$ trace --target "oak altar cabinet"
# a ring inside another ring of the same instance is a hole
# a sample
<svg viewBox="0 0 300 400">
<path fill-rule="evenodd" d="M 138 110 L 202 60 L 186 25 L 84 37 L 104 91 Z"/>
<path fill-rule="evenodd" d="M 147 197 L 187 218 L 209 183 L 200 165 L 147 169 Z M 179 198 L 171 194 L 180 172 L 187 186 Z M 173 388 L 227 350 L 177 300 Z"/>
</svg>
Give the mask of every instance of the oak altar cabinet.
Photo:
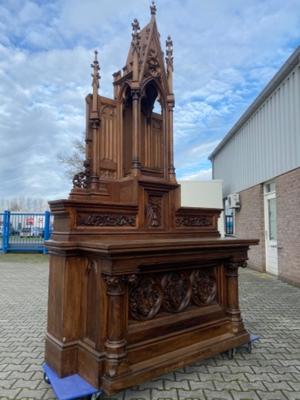
<svg viewBox="0 0 300 400">
<path fill-rule="evenodd" d="M 99 64 L 96 51 L 92 66 L 93 70 L 92 94 L 87 96 L 86 159 L 83 172 L 75 175 L 69 199 L 49 202 L 54 216 L 54 227 L 52 238 L 47 243 L 50 255 L 49 295 L 45 361 L 61 377 L 77 373 L 94 386 L 110 394 L 174 369 L 249 342 L 249 335 L 243 324 L 239 308 L 238 283 L 238 269 L 245 266 L 249 245 L 258 244 L 257 240 L 220 239 L 217 225 L 220 209 L 189 208 L 180 206 L 180 186 L 176 181 L 173 159 L 173 45 L 170 36 L 166 42 L 165 60 L 161 49 L 155 14 L 157 8 L 152 4 L 150 21 L 141 31 L 137 19 L 132 24 L 132 39 L 125 67 L 113 75 L 114 99 L 99 96 Z M 159 104 L 160 112 L 155 112 L 154 103 Z"/>
</svg>

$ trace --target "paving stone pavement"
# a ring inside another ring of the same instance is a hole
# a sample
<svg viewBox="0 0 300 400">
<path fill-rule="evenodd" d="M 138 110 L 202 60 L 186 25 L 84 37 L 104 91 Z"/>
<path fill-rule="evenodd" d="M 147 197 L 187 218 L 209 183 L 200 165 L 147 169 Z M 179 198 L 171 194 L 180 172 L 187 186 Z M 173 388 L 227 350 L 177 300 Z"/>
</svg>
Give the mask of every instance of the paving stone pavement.
<svg viewBox="0 0 300 400">
<path fill-rule="evenodd" d="M 300 289 L 282 282 L 266 274 L 261 274 L 248 269 L 240 271 L 240 302 L 245 324 L 250 331 L 261 336 L 261 340 L 254 346 L 252 354 L 240 350 L 231 361 L 223 355 L 201 361 L 115 395 L 103 399 L 128 400 L 190 400 L 194 399 L 205 400 L 251 400 L 300 400 Z M 42 379 L 41 365 L 43 361 L 47 297 L 48 263 L 20 263 L 4 262 L 0 260 L 0 399 L 54 399 L 52 390 Z"/>
</svg>

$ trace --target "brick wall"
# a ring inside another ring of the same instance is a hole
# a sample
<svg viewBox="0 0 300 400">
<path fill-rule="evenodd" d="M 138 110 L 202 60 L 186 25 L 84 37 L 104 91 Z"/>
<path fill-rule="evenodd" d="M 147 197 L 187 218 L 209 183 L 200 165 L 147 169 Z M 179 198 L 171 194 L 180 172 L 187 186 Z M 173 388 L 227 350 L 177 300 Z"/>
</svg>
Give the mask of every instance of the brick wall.
<svg viewBox="0 0 300 400">
<path fill-rule="evenodd" d="M 265 249 L 264 226 L 264 213 L 263 190 L 263 185 L 257 185 L 241 192 L 240 193 L 240 197 L 241 207 L 240 211 L 236 211 L 235 218 L 235 235 L 239 238 L 259 239 L 260 241 L 259 245 L 250 248 L 249 255 L 249 259 L 248 263 L 250 267 L 260 271 L 265 271 Z"/>
<path fill-rule="evenodd" d="M 278 256 L 279 276 L 288 281 L 300 285 L 300 167 L 298 169 L 291 171 L 276 178 L 277 208 L 277 225 L 278 229 L 277 233 L 278 237 Z"/>
</svg>

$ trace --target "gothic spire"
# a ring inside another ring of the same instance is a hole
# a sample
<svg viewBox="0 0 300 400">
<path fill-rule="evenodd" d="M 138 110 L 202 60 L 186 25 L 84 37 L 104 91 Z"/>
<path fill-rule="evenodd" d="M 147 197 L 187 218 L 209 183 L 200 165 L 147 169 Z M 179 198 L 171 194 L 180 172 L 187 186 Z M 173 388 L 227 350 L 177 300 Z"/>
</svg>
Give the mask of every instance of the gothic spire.
<svg viewBox="0 0 300 400">
<path fill-rule="evenodd" d="M 132 31 L 133 29 L 132 36 L 132 44 L 133 54 L 132 63 L 133 81 L 137 81 L 138 80 L 139 66 L 140 46 L 140 27 L 139 23 L 137 19 L 134 19 L 134 20 L 132 24 Z"/>
<path fill-rule="evenodd" d="M 173 42 L 170 35 L 169 35 L 166 41 L 166 57 L 167 77 L 169 89 L 169 91 L 172 95 L 173 91 Z"/>
<path fill-rule="evenodd" d="M 155 16 L 156 14 L 157 9 L 156 6 L 155 1 L 153 0 L 150 6 L 151 16 Z"/>
<path fill-rule="evenodd" d="M 98 52 L 96 49 L 94 52 L 95 55 L 93 63 L 91 64 L 91 68 L 93 68 L 93 72 L 91 75 L 93 79 L 92 78 L 93 95 L 96 94 L 98 94 L 99 84 L 100 75 L 99 72 L 100 69 L 98 60 L 97 55 L 98 57 Z"/>
<path fill-rule="evenodd" d="M 170 66 L 173 70 L 173 42 L 170 35 L 169 35 L 166 41 L 166 59 L 167 67 Z"/>
<path fill-rule="evenodd" d="M 93 79 L 92 80 L 93 93 L 92 97 L 93 97 L 92 107 L 92 111 L 97 111 L 97 106 L 99 83 L 100 76 L 99 71 L 100 69 L 98 60 L 97 55 L 98 57 L 98 52 L 96 49 L 94 52 L 95 55 L 93 63 L 91 65 L 92 70 L 93 68 L 93 72 L 91 75 Z"/>
<path fill-rule="evenodd" d="M 138 46 L 139 45 L 140 33 L 140 28 L 139 21 L 135 18 L 132 24 L 132 42 L 134 47 Z"/>
</svg>

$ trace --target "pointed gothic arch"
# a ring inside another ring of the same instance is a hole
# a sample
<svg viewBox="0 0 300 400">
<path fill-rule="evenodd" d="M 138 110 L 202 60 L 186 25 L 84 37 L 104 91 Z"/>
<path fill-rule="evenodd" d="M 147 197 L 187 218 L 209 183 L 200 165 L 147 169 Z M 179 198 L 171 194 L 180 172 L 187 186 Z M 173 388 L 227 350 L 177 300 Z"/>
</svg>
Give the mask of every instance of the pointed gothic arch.
<svg viewBox="0 0 300 400">
<path fill-rule="evenodd" d="M 141 91 L 140 110 L 140 127 L 141 135 L 140 139 L 141 143 L 141 158 L 142 170 L 147 173 L 163 174 L 164 158 L 164 148 L 165 126 L 164 122 L 166 114 L 164 109 L 165 105 L 164 96 L 162 89 L 157 79 L 149 78 L 143 82 Z M 161 113 L 156 113 L 154 110 L 154 105 L 156 101 L 159 101 L 161 106 Z"/>
</svg>

